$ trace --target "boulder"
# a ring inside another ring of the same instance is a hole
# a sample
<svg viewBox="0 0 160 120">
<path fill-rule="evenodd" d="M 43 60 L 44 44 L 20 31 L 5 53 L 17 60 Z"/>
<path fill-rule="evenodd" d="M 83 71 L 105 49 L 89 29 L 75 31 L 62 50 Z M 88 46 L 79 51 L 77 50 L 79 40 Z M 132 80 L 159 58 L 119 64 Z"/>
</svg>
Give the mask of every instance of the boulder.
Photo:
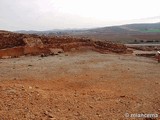
<svg viewBox="0 0 160 120">
<path fill-rule="evenodd" d="M 49 49 L 51 53 L 51 54 L 56 55 L 64 52 L 63 49 L 57 48 L 51 48 Z"/>
<path fill-rule="evenodd" d="M 33 47 L 37 46 L 38 47 L 43 48 L 43 43 L 40 38 L 36 38 L 31 37 L 27 38 L 24 38 L 23 40 L 26 45 L 26 46 Z"/>
</svg>

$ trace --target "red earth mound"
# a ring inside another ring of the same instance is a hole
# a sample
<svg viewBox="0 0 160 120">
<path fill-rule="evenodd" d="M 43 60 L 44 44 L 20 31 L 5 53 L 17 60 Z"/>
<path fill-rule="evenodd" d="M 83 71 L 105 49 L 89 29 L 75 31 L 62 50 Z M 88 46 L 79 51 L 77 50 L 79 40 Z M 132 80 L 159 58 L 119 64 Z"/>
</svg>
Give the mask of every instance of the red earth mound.
<svg viewBox="0 0 160 120">
<path fill-rule="evenodd" d="M 53 49 L 57 49 L 61 50 L 58 52 L 65 51 L 63 52 L 69 51 L 73 50 L 71 49 L 79 50 L 82 48 L 89 49 L 103 53 L 113 52 L 116 53 L 126 53 L 128 52 L 126 46 L 122 44 L 117 44 L 110 42 L 94 41 L 90 39 L 86 38 L 76 38 L 69 36 L 61 36 L 63 37 L 55 36 L 50 37 L 46 36 L 41 36 L 30 34 L 22 34 L 10 32 L 2 31 L 0 31 L 0 58 L 9 58 L 16 57 L 29 54 L 33 55 L 48 54 L 54 54 Z"/>
</svg>

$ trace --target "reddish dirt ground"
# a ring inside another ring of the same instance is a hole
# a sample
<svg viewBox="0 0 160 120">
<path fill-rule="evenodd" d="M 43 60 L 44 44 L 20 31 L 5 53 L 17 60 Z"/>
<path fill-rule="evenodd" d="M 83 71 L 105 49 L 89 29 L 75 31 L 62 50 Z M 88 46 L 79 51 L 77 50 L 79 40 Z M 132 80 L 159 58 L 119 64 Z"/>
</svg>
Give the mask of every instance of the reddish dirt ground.
<svg viewBox="0 0 160 120">
<path fill-rule="evenodd" d="M 148 113 L 160 114 L 160 73 L 159 75 L 160 65 L 154 59 L 129 55 L 106 54 L 102 54 L 95 52 L 87 51 L 89 52 L 73 53 L 65 53 L 55 56 L 50 56 L 46 57 L 32 56 L 9 59 L 0 59 L 0 66 L 0 120 L 124 120 L 133 119 L 137 120 L 138 118 L 126 118 L 125 113 L 133 114 L 136 113 L 143 113 L 150 114 Z M 141 119 L 147 120 L 147 118 L 139 118 Z"/>
</svg>

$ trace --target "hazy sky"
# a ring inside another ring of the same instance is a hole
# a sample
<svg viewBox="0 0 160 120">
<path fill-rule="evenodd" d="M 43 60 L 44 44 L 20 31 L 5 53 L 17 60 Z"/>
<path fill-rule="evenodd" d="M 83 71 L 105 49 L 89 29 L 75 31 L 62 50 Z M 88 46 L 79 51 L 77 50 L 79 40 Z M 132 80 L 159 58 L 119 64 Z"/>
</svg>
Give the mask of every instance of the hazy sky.
<svg viewBox="0 0 160 120">
<path fill-rule="evenodd" d="M 86 28 L 115 25 L 136 22 L 160 22 L 160 0 L 0 0 L 0 29 L 11 30 L 48 30 L 52 29 L 75 28 Z"/>
</svg>

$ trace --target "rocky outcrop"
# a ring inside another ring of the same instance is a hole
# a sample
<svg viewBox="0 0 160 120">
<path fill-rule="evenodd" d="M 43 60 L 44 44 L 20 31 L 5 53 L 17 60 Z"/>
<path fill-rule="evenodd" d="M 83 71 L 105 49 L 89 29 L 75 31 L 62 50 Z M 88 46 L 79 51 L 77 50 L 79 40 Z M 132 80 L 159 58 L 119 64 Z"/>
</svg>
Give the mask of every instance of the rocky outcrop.
<svg viewBox="0 0 160 120">
<path fill-rule="evenodd" d="M 28 37 L 29 38 L 24 38 L 23 40 L 26 45 L 26 46 L 33 47 L 37 47 L 35 46 L 42 48 L 43 48 L 43 44 L 44 45 L 40 38 Z"/>
<path fill-rule="evenodd" d="M 69 36 L 65 36 L 61 37 L 57 36 L 53 36 L 51 37 L 34 35 L 24 34 L 13 33 L 11 32 L 0 31 L 0 58 L 2 58 L 5 56 L 6 59 L 8 57 L 6 56 L 13 57 L 18 57 L 18 56 L 30 54 L 31 55 L 50 54 L 57 54 L 57 50 L 64 51 L 62 52 L 70 51 L 74 49 L 78 50 L 80 48 L 90 49 L 103 53 L 113 52 L 116 53 L 127 53 L 127 48 L 125 45 L 121 44 L 117 44 L 110 42 L 94 41 L 90 39 L 86 38 L 76 38 Z"/>
<path fill-rule="evenodd" d="M 18 47 L 10 48 L 0 50 L 0 58 L 7 58 L 16 57 L 24 55 L 24 47 L 22 46 Z"/>
<path fill-rule="evenodd" d="M 24 35 L 22 34 L 18 34 L 10 32 L 0 32 L 0 49 L 11 48 L 18 46 L 24 46 L 25 44 L 23 41 L 23 39 Z"/>
</svg>

